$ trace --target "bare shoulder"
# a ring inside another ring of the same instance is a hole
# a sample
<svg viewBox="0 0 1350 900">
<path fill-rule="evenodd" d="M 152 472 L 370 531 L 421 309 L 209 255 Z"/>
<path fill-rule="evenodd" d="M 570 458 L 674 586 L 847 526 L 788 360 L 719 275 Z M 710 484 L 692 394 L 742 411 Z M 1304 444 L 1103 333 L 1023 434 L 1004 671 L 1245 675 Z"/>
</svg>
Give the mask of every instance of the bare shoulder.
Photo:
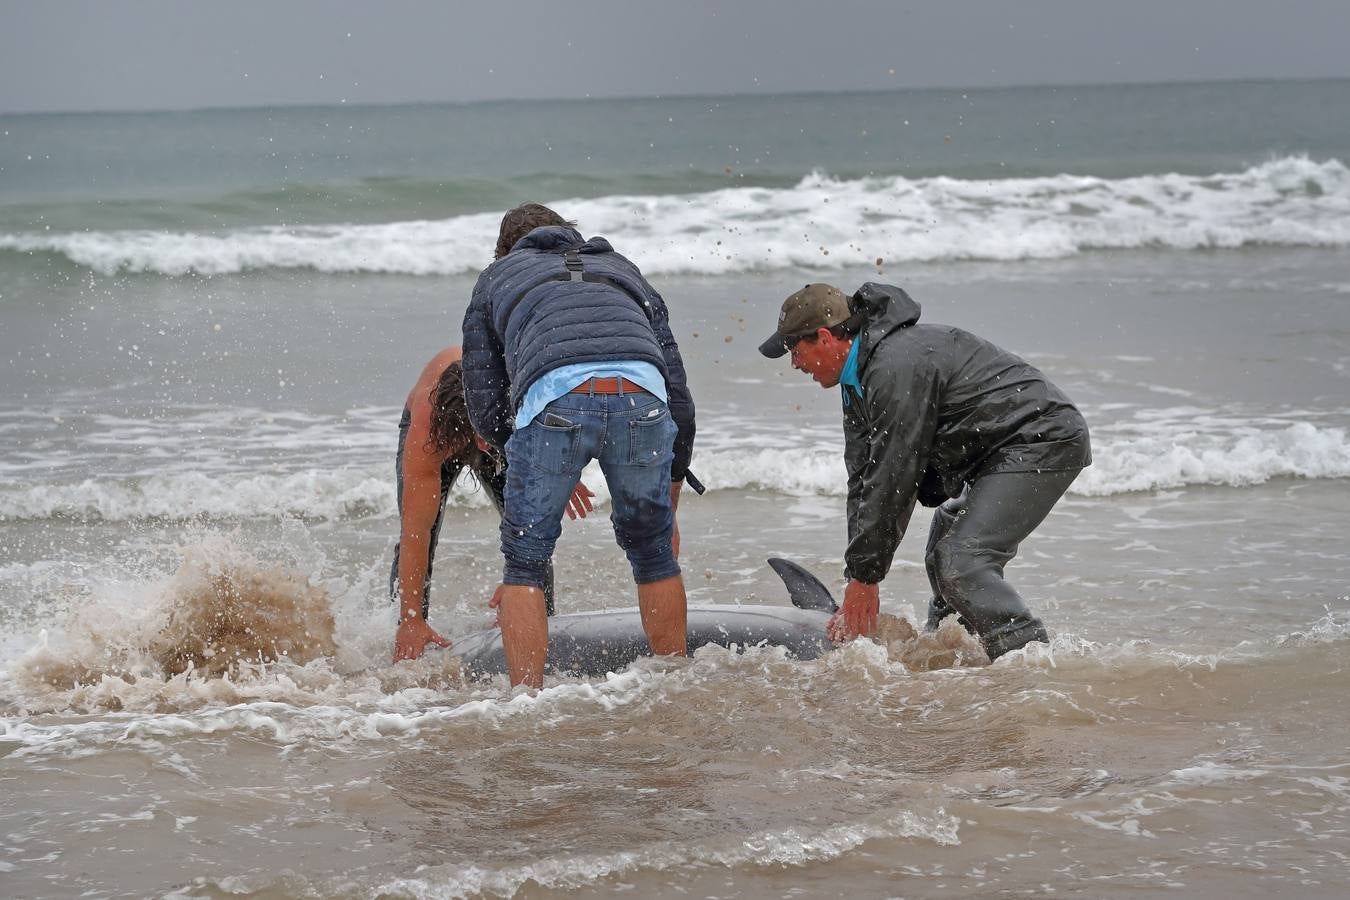
<svg viewBox="0 0 1350 900">
<path fill-rule="evenodd" d="M 426 370 L 435 370 L 437 377 L 450 364 L 461 360 L 463 355 L 462 347 L 458 345 L 453 345 L 445 348 L 437 353 L 427 365 Z"/>
<path fill-rule="evenodd" d="M 457 345 L 447 347 L 440 351 L 425 365 L 407 398 L 407 404 L 414 414 L 419 406 L 429 406 L 428 395 L 448 366 L 462 359 L 462 348 Z"/>
</svg>

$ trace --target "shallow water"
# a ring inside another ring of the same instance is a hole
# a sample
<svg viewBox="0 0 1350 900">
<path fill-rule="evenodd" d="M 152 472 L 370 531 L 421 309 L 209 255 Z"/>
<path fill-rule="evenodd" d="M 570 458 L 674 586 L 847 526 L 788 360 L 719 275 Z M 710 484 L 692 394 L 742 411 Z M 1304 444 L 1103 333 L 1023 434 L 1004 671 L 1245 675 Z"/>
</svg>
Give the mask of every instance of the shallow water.
<svg viewBox="0 0 1350 900">
<path fill-rule="evenodd" d="M 194 186 L 190 172 L 167 171 L 163 197 L 129 175 L 117 184 L 31 181 L 24 197 L 0 201 L 0 223 L 41 250 L 0 242 L 0 887 L 5 896 L 688 896 L 715 897 L 1023 895 L 1344 896 L 1350 889 L 1350 727 L 1343 712 L 1350 636 L 1350 258 L 1341 136 L 1310 128 L 1310 147 L 1200 130 L 1168 137 L 1180 181 L 1132 144 L 1106 162 L 1086 144 L 1033 154 L 987 198 L 947 217 L 966 230 L 932 237 L 936 256 L 908 244 L 917 220 L 895 223 L 884 254 L 852 238 L 876 196 L 956 203 L 994 173 L 1007 148 L 886 168 L 839 137 L 819 165 L 839 183 L 788 164 L 714 198 L 716 166 L 691 188 L 666 168 L 582 187 L 582 165 L 557 184 L 649 272 L 669 302 L 700 410 L 694 469 L 712 490 L 681 500 L 682 562 L 691 603 L 787 603 L 764 558 L 785 555 L 841 589 L 844 490 L 838 396 L 753 353 L 783 295 L 808 280 L 900 282 L 924 305 L 924 319 L 967 327 L 1032 360 L 1084 408 L 1096 459 L 1008 569 L 1054 639 L 991 665 L 959 630 L 916 638 L 928 590 L 921 560 L 927 513 L 917 514 L 883 589 L 886 635 L 801 663 L 766 647 L 644 663 L 606 678 L 552 680 L 540 694 L 512 693 L 504 681 L 466 684 L 451 653 L 389 666 L 395 615 L 384 593 L 396 527 L 392 474 L 398 408 L 423 361 L 456 337 L 497 187 L 449 185 L 418 213 L 415 190 L 389 189 L 378 209 L 349 198 L 338 216 L 322 190 L 302 191 L 300 220 L 354 228 L 451 215 L 358 259 L 318 241 L 307 269 L 274 234 L 251 263 L 176 276 L 180 248 L 226 263 L 297 184 L 236 170 Z M 452 637 L 489 625 L 486 601 L 500 575 L 495 516 L 473 484 L 454 490 L 437 557 L 431 623 Z M 601 503 L 591 520 L 566 524 L 556 560 L 560 612 L 632 605 L 629 575 L 606 518 L 604 485 L 589 473 Z M 841 207 L 810 225 L 812 258 L 751 259 L 828 198 Z M 95 229 L 75 251 L 28 221 L 37 208 Z M 1150 202 L 1167 214 L 1107 252 L 1090 235 L 1105 216 L 1118 237 Z M 708 228 L 730 207 L 738 209 L 729 262 L 707 254 Z M 1004 120 L 1063 98 L 1000 96 Z M 1124 196 L 1075 178 L 1137 179 Z M 1078 190 L 1102 201 L 1095 211 L 1059 209 Z M 934 95 L 925 122 L 935 128 L 955 97 Z M 229 131 L 229 116 L 172 120 Z M 1345 87 L 1308 87 L 1309 110 Z M 1203 102 L 1184 90 L 1167 122 Z M 678 218 L 632 212 L 686 207 Z"/>
<path fill-rule="evenodd" d="M 339 651 L 308 662 L 236 667 L 230 677 L 168 676 L 151 658 L 129 668 L 126 655 L 99 655 L 111 642 L 152 647 L 195 579 L 191 568 L 151 582 L 107 571 L 79 605 L 96 620 L 11 664 L 1 766 L 23 806 L 6 814 L 5 859 L 28 861 L 5 873 L 16 894 L 180 892 L 185 895 L 451 895 L 584 887 L 586 893 L 693 891 L 708 896 L 787 896 L 842 879 L 854 890 L 943 896 L 973 890 L 1103 892 L 1184 888 L 1205 895 L 1289 887 L 1315 897 L 1343 892 L 1350 779 L 1344 760 L 1348 600 L 1324 592 L 1343 573 L 1339 539 L 1310 526 L 1306 482 L 1248 488 L 1194 488 L 1161 498 L 1070 499 L 1028 544 L 1016 578 L 1057 632 L 1050 648 L 1017 653 L 991 667 L 951 628 L 969 664 L 927 670 L 937 646 L 853 644 L 817 662 L 792 662 L 773 649 L 703 650 L 687 663 L 648 662 L 602 680 L 559 679 L 533 698 L 496 683 L 466 686 L 446 653 L 394 669 L 383 665 L 393 621 L 374 584 L 330 585 Z M 730 491 L 689 504 L 685 563 L 694 599 L 785 602 L 755 550 L 794 554 L 830 580 L 830 570 L 801 523 L 736 539 L 755 528 L 757 503 Z M 622 567 L 602 520 L 568 530 L 558 575 L 570 609 L 614 604 Z M 269 575 L 296 564 L 251 559 L 238 548 L 288 540 L 239 528 L 228 541 L 199 540 L 192 552 L 209 567 L 252 573 L 253 601 L 273 609 L 303 608 L 314 587 Z M 433 621 L 478 628 L 493 574 L 486 566 L 462 593 L 440 584 L 448 608 Z M 1218 511 L 1249 502 L 1264 511 L 1263 533 L 1284 531 L 1298 558 L 1273 548 L 1255 560 L 1245 524 L 1217 522 Z M 925 578 L 916 563 L 903 563 L 888 581 L 885 610 L 916 620 Z M 477 510 L 449 526 L 456 553 L 489 556 L 491 513 Z M 85 685 L 51 684 L 51 662 L 83 665 Z M 1338 480 L 1317 501 L 1339 514 L 1350 494 Z M 303 630 L 295 616 L 273 615 L 277 636 Z M 836 526 L 837 508 L 814 527 L 822 539 Z"/>
</svg>

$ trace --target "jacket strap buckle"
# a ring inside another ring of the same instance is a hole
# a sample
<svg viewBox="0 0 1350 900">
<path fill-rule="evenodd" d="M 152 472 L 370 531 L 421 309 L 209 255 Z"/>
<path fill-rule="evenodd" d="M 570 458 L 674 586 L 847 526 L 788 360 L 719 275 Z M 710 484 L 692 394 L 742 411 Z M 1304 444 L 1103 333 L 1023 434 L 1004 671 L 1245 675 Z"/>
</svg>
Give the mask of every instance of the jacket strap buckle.
<svg viewBox="0 0 1350 900">
<path fill-rule="evenodd" d="M 584 281 L 582 260 L 579 253 L 574 249 L 568 249 L 563 254 L 564 264 L 570 276 L 570 281 Z"/>
</svg>

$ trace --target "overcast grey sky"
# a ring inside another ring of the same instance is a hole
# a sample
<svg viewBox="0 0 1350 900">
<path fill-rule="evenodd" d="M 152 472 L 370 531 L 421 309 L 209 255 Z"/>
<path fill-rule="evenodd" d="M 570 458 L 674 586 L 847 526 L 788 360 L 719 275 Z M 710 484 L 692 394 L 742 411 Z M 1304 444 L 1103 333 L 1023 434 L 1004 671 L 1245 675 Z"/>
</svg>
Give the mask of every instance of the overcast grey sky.
<svg viewBox="0 0 1350 900">
<path fill-rule="evenodd" d="M 212 4 L 150 0 L 122 2 L 0 0 L 0 112 L 479 100 L 483 99 L 809 91 L 911 87 L 1280 78 L 1350 77 L 1350 0 L 930 0 L 926 2 L 747 0 L 738 3 L 685 0 L 562 3 L 315 0 L 224 0 Z"/>
</svg>

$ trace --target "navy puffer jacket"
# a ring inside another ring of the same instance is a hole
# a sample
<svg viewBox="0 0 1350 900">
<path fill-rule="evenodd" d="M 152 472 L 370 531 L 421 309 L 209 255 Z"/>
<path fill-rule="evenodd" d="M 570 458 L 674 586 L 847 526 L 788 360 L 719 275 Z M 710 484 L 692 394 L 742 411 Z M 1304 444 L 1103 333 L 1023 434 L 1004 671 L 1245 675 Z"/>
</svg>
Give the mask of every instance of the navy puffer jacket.
<svg viewBox="0 0 1350 900">
<path fill-rule="evenodd" d="M 463 374 L 468 412 L 475 430 L 494 446 L 503 448 L 512 431 L 515 411 L 534 382 L 550 370 L 574 363 L 632 361 L 652 363 L 665 377 L 671 415 L 678 428 L 671 474 L 672 480 L 683 480 L 688 469 L 695 432 L 694 405 L 687 385 L 685 369 L 670 327 L 666 305 L 632 262 L 615 252 L 607 240 L 597 237 L 585 241 L 576 230 L 561 225 L 535 228 L 480 274 L 464 319 Z"/>
</svg>

